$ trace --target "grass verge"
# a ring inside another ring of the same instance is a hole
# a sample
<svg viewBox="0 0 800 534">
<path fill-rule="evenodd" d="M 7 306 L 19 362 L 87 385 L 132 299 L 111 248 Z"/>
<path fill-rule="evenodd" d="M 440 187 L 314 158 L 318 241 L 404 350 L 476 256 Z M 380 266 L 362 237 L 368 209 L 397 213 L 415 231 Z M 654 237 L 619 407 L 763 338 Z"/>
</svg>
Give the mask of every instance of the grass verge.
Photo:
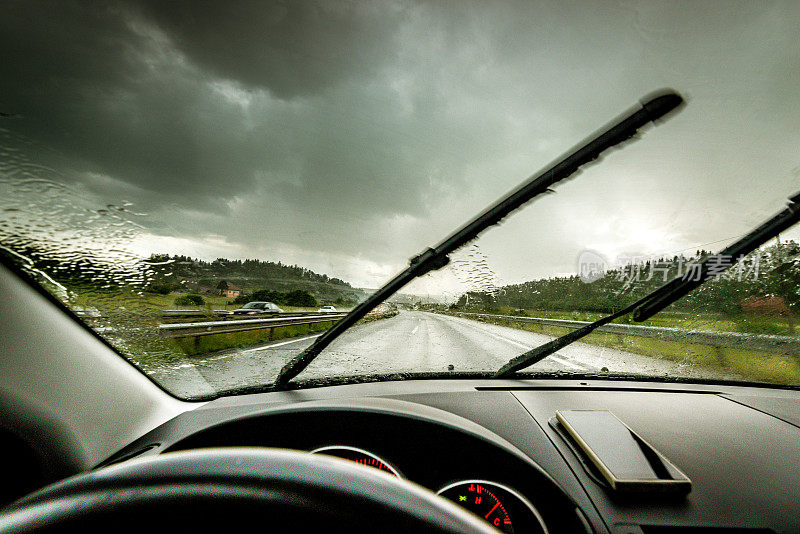
<svg viewBox="0 0 800 534">
<path fill-rule="evenodd" d="M 170 341 L 175 347 L 186 355 L 193 356 L 230 348 L 249 346 L 326 330 L 332 326 L 334 321 L 323 322 L 300 325 L 285 326 L 240 332 L 214 334 L 194 337 L 176 338 Z"/>
<path fill-rule="evenodd" d="M 779 354 L 730 348 L 718 348 L 703 344 L 660 340 L 635 336 L 595 332 L 583 338 L 581 342 L 683 363 L 690 365 L 724 370 L 747 378 L 753 381 L 795 385 L 800 384 L 800 357 L 796 354 Z M 519 322 L 500 318 L 484 318 L 482 321 L 551 336 L 560 336 L 572 330 L 568 328 Z"/>
<path fill-rule="evenodd" d="M 325 322 L 251 330 L 242 332 L 213 334 L 209 335 L 170 339 L 172 347 L 189 356 L 194 356 L 231 348 L 250 346 L 254 345 L 326 330 L 333 326 L 336 321 L 325 321 Z M 371 315 L 364 318 L 361 322 L 369 322 L 389 318 L 397 315 L 397 310 L 388 313 Z"/>
<path fill-rule="evenodd" d="M 669 327 L 700 330 L 729 331 L 762 334 L 791 335 L 800 335 L 800 324 L 796 324 L 796 319 L 790 322 L 789 318 L 782 316 L 749 316 L 745 314 L 729 315 L 718 313 L 692 313 L 676 311 L 663 311 L 657 315 L 637 324 L 648 326 Z M 500 307 L 494 313 L 506 315 L 522 315 L 532 317 L 585 321 L 592 322 L 605 316 L 601 312 L 537 310 Z M 629 314 L 612 322 L 623 324 L 634 324 L 631 318 Z"/>
</svg>

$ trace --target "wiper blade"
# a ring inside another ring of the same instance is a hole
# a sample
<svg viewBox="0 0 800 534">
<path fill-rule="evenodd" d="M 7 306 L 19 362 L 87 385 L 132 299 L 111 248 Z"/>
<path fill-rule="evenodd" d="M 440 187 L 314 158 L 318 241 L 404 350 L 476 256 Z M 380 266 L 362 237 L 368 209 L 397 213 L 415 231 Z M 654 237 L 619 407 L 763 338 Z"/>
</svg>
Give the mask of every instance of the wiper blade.
<svg viewBox="0 0 800 534">
<path fill-rule="evenodd" d="M 800 192 L 789 199 L 788 206 L 772 218 L 717 254 L 710 256 L 683 275 L 676 278 L 624 308 L 614 313 L 550 341 L 512 359 L 496 372 L 494 378 L 510 377 L 515 372 L 533 365 L 566 346 L 582 338 L 598 328 L 633 311 L 633 319 L 638 322 L 645 320 L 697 287 L 710 280 L 714 279 L 745 256 L 772 238 L 800 221 Z"/>
<path fill-rule="evenodd" d="M 434 270 L 440 269 L 449 263 L 449 254 L 475 238 L 488 227 L 496 224 L 516 209 L 538 196 L 548 191 L 550 187 L 574 174 L 582 166 L 598 158 L 602 152 L 631 138 L 645 125 L 663 118 L 683 104 L 683 97 L 672 91 L 665 90 L 651 95 L 633 110 L 623 115 L 545 170 L 529 178 L 514 190 L 478 215 L 437 245 L 412 258 L 408 267 L 356 307 L 346 316 L 323 334 L 310 346 L 284 365 L 274 383 L 274 387 L 282 387 L 306 368 L 317 355 L 342 333 L 412 280 Z"/>
</svg>

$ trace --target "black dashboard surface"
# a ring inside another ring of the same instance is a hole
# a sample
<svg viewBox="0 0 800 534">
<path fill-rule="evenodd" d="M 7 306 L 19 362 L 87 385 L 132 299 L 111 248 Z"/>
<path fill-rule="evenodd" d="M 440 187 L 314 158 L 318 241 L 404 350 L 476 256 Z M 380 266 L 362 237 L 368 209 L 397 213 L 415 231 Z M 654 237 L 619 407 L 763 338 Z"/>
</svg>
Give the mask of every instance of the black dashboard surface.
<svg viewBox="0 0 800 534">
<path fill-rule="evenodd" d="M 133 457 L 209 446 L 265 446 L 309 450 L 333 444 L 363 448 L 395 466 L 405 478 L 435 491 L 456 480 L 477 479 L 497 482 L 513 488 L 534 503 L 552 532 L 592 530 L 598 532 L 688 532 L 716 527 L 717 532 L 800 532 L 800 429 L 788 420 L 800 397 L 800 392 L 774 388 L 605 381 L 543 381 L 420 380 L 339 386 L 221 398 L 161 425 L 103 463 L 109 464 Z M 694 485 L 687 497 L 617 496 L 592 476 L 570 446 L 549 423 L 558 409 L 601 409 L 611 411 L 688 475 Z"/>
</svg>

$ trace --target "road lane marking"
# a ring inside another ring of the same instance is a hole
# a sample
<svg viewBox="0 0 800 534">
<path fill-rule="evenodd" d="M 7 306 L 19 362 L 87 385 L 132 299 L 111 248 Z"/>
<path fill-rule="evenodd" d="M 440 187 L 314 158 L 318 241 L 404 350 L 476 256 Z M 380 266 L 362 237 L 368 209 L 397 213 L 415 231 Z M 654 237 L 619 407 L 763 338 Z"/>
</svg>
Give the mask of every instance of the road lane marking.
<svg viewBox="0 0 800 534">
<path fill-rule="evenodd" d="M 516 341 L 505 337 L 475 325 L 471 324 L 468 322 L 455 321 L 466 326 L 470 327 L 498 340 L 504 341 L 510 344 L 517 346 L 526 350 L 531 350 L 533 346 Z"/>
<path fill-rule="evenodd" d="M 517 346 L 526 350 L 526 352 L 533 349 L 535 347 L 528 344 L 524 344 L 505 337 L 490 331 L 490 330 L 474 326 L 468 323 L 461 322 L 461 324 L 465 324 L 474 328 L 490 336 L 495 338 Z M 584 370 L 591 369 L 590 366 L 583 365 L 570 362 L 561 357 L 552 354 L 546 358 L 548 358 L 570 368 Z"/>
<path fill-rule="evenodd" d="M 256 348 L 232 352 L 197 360 L 189 363 L 184 363 L 174 366 L 166 367 L 171 370 L 178 370 L 184 368 L 190 368 L 195 367 L 200 364 L 203 364 L 222 359 L 234 357 L 241 354 L 256 352 L 293 343 L 316 338 L 323 334 L 314 334 L 316 335 L 307 336 L 302 338 L 290 340 Z"/>
<path fill-rule="evenodd" d="M 419 328 L 419 326 L 415 326 L 413 330 L 411 332 L 412 335 L 416 334 Z"/>
<path fill-rule="evenodd" d="M 590 367 L 571 363 L 562 358 L 558 357 L 554 355 L 551 355 L 547 357 L 553 361 L 574 369 L 579 369 L 583 370 L 590 369 Z"/>
<path fill-rule="evenodd" d="M 307 336 L 299 339 L 295 339 L 264 346 L 252 349 L 238 351 L 238 354 L 246 353 L 255 352 L 285 345 L 298 342 L 316 338 L 323 334 L 315 334 L 317 335 Z"/>
</svg>

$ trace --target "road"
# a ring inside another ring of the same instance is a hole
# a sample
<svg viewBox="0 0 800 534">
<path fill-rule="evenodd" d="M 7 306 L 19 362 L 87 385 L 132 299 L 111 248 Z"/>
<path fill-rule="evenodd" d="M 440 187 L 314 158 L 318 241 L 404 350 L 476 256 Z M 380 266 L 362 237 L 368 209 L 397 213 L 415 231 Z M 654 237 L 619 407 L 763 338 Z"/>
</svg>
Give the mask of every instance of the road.
<svg viewBox="0 0 800 534">
<path fill-rule="evenodd" d="M 548 341 L 551 337 L 522 330 L 460 318 L 418 311 L 404 311 L 394 317 L 359 325 L 344 334 L 320 355 L 299 377 L 305 378 L 400 372 L 446 372 L 451 365 L 454 371 L 494 371 L 515 356 Z M 188 358 L 186 362 L 152 370 L 158 380 L 163 381 L 171 389 L 211 393 L 215 390 L 270 383 L 286 361 L 313 342 L 318 335 L 282 340 L 246 349 L 233 349 L 205 356 Z M 699 371 L 690 365 L 577 342 L 536 364 L 530 370 L 583 372 L 600 371 L 605 367 L 609 372 L 636 373 L 650 375 L 709 376 L 709 369 Z M 737 378 L 717 373 L 716 378 Z"/>
</svg>

